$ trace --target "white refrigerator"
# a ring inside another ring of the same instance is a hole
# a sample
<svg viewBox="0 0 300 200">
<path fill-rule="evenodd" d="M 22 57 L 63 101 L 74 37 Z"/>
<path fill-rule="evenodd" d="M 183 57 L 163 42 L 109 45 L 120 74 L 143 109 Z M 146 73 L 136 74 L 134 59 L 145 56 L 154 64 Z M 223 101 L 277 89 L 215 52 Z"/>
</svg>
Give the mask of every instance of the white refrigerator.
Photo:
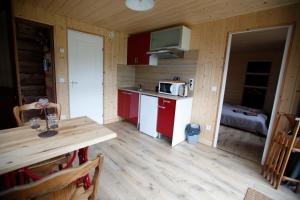
<svg viewBox="0 0 300 200">
<path fill-rule="evenodd" d="M 158 135 L 157 131 L 156 130 L 157 123 L 158 103 L 158 97 L 151 96 L 145 95 L 141 95 L 140 118 L 140 132 L 142 132 L 146 134 L 156 138 Z"/>
</svg>

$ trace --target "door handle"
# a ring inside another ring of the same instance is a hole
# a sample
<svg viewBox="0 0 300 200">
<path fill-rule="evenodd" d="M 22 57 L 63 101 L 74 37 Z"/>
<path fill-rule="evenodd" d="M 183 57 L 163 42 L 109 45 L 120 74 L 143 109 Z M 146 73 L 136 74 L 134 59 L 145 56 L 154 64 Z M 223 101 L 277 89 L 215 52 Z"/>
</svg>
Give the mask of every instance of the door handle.
<svg viewBox="0 0 300 200">
<path fill-rule="evenodd" d="M 163 100 L 164 103 L 172 103 L 168 100 Z"/>
<path fill-rule="evenodd" d="M 79 83 L 76 81 L 71 81 L 69 82 L 72 88 L 75 87 L 73 86 Z"/>
<path fill-rule="evenodd" d="M 158 108 L 165 109 L 167 107 L 162 106 L 158 106 Z"/>
</svg>

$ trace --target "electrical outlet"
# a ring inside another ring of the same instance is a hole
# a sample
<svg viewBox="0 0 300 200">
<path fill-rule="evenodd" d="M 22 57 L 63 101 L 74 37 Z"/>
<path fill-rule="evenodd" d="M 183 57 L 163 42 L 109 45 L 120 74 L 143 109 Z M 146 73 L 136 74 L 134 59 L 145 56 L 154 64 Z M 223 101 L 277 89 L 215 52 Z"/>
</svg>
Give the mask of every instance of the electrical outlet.
<svg viewBox="0 0 300 200">
<path fill-rule="evenodd" d="M 206 125 L 206 129 L 207 131 L 211 131 L 211 125 Z"/>
<path fill-rule="evenodd" d="M 216 92 L 217 90 L 217 86 L 211 86 L 211 90 L 212 92 Z"/>
<path fill-rule="evenodd" d="M 191 90 L 192 91 L 194 87 L 194 79 L 189 79 L 189 90 Z"/>
<path fill-rule="evenodd" d="M 62 76 L 60 77 L 59 78 L 59 83 L 64 83 L 65 81 L 64 77 Z"/>
<path fill-rule="evenodd" d="M 59 49 L 60 58 L 64 58 L 65 49 L 62 47 L 60 48 Z"/>
</svg>

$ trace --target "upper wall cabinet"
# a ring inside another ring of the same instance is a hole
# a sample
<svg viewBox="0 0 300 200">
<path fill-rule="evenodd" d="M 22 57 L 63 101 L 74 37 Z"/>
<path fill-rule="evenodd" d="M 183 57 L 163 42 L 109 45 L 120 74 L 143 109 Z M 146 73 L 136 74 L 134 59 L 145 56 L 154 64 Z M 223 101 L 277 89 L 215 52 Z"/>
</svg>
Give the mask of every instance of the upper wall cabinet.
<svg viewBox="0 0 300 200">
<path fill-rule="evenodd" d="M 127 64 L 130 65 L 148 65 L 149 63 L 149 56 L 147 53 L 150 49 L 150 32 L 146 32 L 144 33 L 143 33 L 132 35 L 128 38 L 127 60 Z"/>
<path fill-rule="evenodd" d="M 151 51 L 155 51 L 163 49 L 175 49 L 183 51 L 185 51 L 189 50 L 191 30 L 185 26 L 179 26 L 175 27 L 164 29 L 157 31 L 151 32 L 151 38 L 150 47 Z"/>
</svg>

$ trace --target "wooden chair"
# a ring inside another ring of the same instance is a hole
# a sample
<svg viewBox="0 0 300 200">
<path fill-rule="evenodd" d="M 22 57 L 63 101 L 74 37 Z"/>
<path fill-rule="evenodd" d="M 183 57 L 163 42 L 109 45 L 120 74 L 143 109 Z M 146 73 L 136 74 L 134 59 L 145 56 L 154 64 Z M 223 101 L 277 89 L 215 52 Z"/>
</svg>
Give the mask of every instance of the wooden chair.
<svg viewBox="0 0 300 200">
<path fill-rule="evenodd" d="M 104 157 L 101 153 L 96 159 L 92 161 L 88 161 L 79 167 L 67 169 L 51 175 L 43 179 L 33 183 L 26 185 L 16 187 L 0 193 L 0 199 L 13 200 L 37 199 L 38 200 L 51 199 L 77 200 L 75 199 L 81 200 L 86 199 L 93 200 L 97 198 L 97 191 L 99 183 L 99 178 L 101 173 L 103 162 Z M 86 190 L 81 185 L 74 182 L 87 174 L 94 169 L 95 169 L 91 186 Z"/>
<path fill-rule="evenodd" d="M 63 164 L 67 163 L 70 158 L 70 154 L 66 154 L 61 156 L 60 156 L 32 165 L 27 167 L 27 169 L 29 169 L 31 173 L 41 175 L 49 174 L 50 172 L 55 170 L 58 171 L 61 167 L 62 169 L 62 164 Z M 34 102 L 30 104 L 25 104 L 21 106 L 15 106 L 13 109 L 13 113 L 18 126 L 24 126 L 26 122 L 26 120 L 24 117 L 23 112 L 33 110 L 41 110 L 42 112 L 42 108 L 38 106 L 38 102 Z M 51 109 L 55 109 L 56 114 L 58 118 L 59 119 L 60 119 L 61 113 L 61 105 L 59 104 L 54 103 L 50 102 L 47 108 Z"/>
<path fill-rule="evenodd" d="M 38 106 L 38 102 L 34 102 L 30 104 L 25 104 L 21 106 L 15 106 L 13 109 L 13 113 L 18 126 L 24 126 L 26 119 L 24 117 L 24 111 L 35 110 L 40 110 L 42 109 Z M 60 104 L 52 103 L 50 102 L 47 108 L 52 109 L 50 108 L 54 108 L 56 111 L 56 113 L 59 120 L 61 116 L 61 106 Z"/>
<path fill-rule="evenodd" d="M 296 152 L 300 153 L 300 141 L 296 138 L 299 132 L 300 126 L 300 118 L 296 118 L 294 121 L 292 115 L 284 114 L 280 114 L 277 120 L 271 140 L 268 152 L 265 163 L 262 168 L 262 175 L 271 183 L 273 187 L 277 189 L 283 180 L 294 182 L 298 184 L 298 191 L 299 187 L 300 181 L 289 177 L 285 176 L 284 175 L 285 170 L 292 152 Z M 291 133 L 288 131 L 292 131 Z"/>
</svg>

